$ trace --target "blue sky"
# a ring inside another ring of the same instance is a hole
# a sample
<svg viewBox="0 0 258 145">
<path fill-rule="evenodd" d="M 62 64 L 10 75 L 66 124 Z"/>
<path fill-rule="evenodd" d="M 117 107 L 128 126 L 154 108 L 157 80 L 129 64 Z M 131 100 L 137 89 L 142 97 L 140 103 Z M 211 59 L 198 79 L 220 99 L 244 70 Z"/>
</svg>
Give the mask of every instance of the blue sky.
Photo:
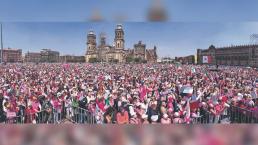
<svg viewBox="0 0 258 145">
<path fill-rule="evenodd" d="M 204 49 L 209 47 L 212 43 L 216 46 L 223 46 L 245 44 L 250 44 L 249 40 L 250 34 L 258 33 L 258 23 L 254 22 L 248 22 L 234 23 L 230 22 L 226 23 L 206 22 L 161 22 L 157 23 L 149 22 L 127 22 L 123 24 L 125 35 L 125 43 L 126 48 L 132 48 L 134 44 L 141 40 L 147 45 L 147 48 L 152 48 L 155 44 L 157 47 L 159 56 L 183 56 L 197 53 L 195 49 L 200 48 Z M 89 30 L 94 30 L 96 34 L 103 32 L 105 32 L 108 38 L 107 40 L 109 44 L 113 45 L 114 34 L 114 30 L 116 26 L 116 23 L 110 22 L 92 23 L 94 22 L 3 22 L 4 34 L 4 47 L 18 48 L 23 49 L 23 52 L 32 51 L 39 51 L 44 48 L 48 48 L 59 51 L 64 54 L 84 55 L 86 46 L 86 35 Z"/>
<path fill-rule="evenodd" d="M 69 22 L 88 21 L 94 10 L 98 9 L 98 10 L 105 21 L 114 21 L 115 17 L 119 16 L 123 16 L 127 17 L 126 21 L 147 21 L 146 16 L 153 0 L 0 0 L 0 21 L 22 21 L 20 22 L 28 21 L 54 21 L 54 22 L 58 21 Z M 195 21 L 214 22 L 233 22 L 254 21 L 258 20 L 258 0 L 160 0 L 168 14 L 170 21 L 191 22 Z"/>
<path fill-rule="evenodd" d="M 38 51 L 44 48 L 49 48 L 60 51 L 63 54 L 84 55 L 86 46 L 86 34 L 91 29 L 98 34 L 103 31 L 107 34 L 109 44 L 113 44 L 115 23 L 117 17 L 121 16 L 126 17 L 124 24 L 126 44 L 126 48 L 132 48 L 134 44 L 141 40 L 146 44 L 148 48 L 152 48 L 155 44 L 158 48 L 158 52 L 159 56 L 182 56 L 196 53 L 196 48 L 206 48 L 210 45 L 221 46 L 244 44 L 248 44 L 250 35 L 254 33 L 258 33 L 258 0 L 161 0 L 163 7 L 168 15 L 168 21 L 156 23 L 152 22 L 148 22 L 147 13 L 152 4 L 152 0 L 0 0 L 0 21 L 4 23 L 4 47 L 21 48 L 23 52 L 32 51 Z M 97 23 L 89 22 L 94 11 L 98 11 L 104 21 Z"/>
</svg>

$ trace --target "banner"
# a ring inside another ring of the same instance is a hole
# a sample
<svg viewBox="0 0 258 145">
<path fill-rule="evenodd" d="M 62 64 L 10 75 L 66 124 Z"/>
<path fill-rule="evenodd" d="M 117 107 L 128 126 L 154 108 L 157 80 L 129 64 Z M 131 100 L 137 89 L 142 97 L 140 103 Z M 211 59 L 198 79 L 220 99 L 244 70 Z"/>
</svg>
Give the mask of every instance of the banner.
<svg viewBox="0 0 258 145">
<path fill-rule="evenodd" d="M 16 112 L 7 112 L 7 118 L 12 118 L 16 117 Z"/>
<path fill-rule="evenodd" d="M 212 60 L 211 56 L 203 56 L 203 63 L 211 63 L 212 61 Z"/>
</svg>

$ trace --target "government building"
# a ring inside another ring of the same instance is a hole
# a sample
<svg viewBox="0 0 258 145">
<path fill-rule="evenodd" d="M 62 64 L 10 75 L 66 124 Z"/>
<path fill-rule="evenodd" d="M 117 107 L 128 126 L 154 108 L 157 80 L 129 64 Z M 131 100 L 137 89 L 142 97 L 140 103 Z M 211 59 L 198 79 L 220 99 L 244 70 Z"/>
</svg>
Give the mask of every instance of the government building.
<svg viewBox="0 0 258 145">
<path fill-rule="evenodd" d="M 58 51 L 54 51 L 50 49 L 43 49 L 39 52 L 28 52 L 26 53 L 24 58 L 24 62 L 28 62 L 41 63 L 55 63 L 59 62 L 59 57 L 60 53 Z"/>
<path fill-rule="evenodd" d="M 2 53 L 2 51 L 0 48 L 0 54 L 1 54 L 3 54 L 3 55 L 3 59 L 2 62 L 9 63 L 15 63 L 22 62 L 22 49 L 6 48 L 4 48 L 3 51 L 3 53 Z"/>
<path fill-rule="evenodd" d="M 258 45 L 242 45 L 225 47 L 217 48 L 215 46 L 211 45 L 208 49 L 203 49 L 205 50 L 199 49 L 197 49 L 197 60 L 198 64 L 201 64 L 226 65 L 243 66 L 258 67 Z"/>
<path fill-rule="evenodd" d="M 86 62 L 97 62 L 95 61 L 102 62 L 117 62 L 121 63 L 128 62 L 133 59 L 140 61 L 152 62 L 156 62 L 157 60 L 157 49 L 155 45 L 153 49 L 146 49 L 146 44 L 143 44 L 141 40 L 136 44 L 135 44 L 133 49 L 125 49 L 125 41 L 124 36 L 125 34 L 123 28 L 121 24 L 118 24 L 115 30 L 115 34 L 114 43 L 112 46 L 107 44 L 106 41 L 106 37 L 102 32 L 100 35 L 99 45 L 97 45 L 96 36 L 94 32 L 90 31 L 87 36 L 87 47 L 85 57 Z"/>
</svg>

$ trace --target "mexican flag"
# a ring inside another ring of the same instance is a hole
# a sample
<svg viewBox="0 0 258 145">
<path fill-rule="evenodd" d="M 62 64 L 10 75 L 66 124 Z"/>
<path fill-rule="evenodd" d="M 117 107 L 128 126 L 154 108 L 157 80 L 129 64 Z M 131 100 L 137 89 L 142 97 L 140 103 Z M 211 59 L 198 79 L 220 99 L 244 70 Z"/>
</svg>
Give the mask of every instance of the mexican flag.
<svg viewBox="0 0 258 145">
<path fill-rule="evenodd" d="M 196 70 L 193 66 L 191 69 L 191 73 L 193 74 L 196 73 Z"/>
<path fill-rule="evenodd" d="M 212 60 L 211 56 L 203 56 L 203 63 L 211 63 L 212 61 Z"/>
</svg>

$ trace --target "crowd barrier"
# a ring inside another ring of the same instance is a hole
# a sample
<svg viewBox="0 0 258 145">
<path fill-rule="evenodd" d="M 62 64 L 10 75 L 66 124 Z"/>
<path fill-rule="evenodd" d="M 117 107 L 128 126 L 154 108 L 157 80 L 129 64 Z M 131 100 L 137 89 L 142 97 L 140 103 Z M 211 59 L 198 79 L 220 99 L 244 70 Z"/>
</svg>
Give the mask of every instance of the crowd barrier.
<svg viewBox="0 0 258 145">
<path fill-rule="evenodd" d="M 62 122 L 62 120 L 67 119 L 71 122 L 73 123 L 80 124 L 96 124 L 96 118 L 95 114 L 85 109 L 77 107 L 74 107 L 70 106 L 72 107 L 67 107 L 62 110 L 55 110 L 57 109 L 44 110 L 36 113 L 30 114 L 23 114 L 19 116 L 7 117 L 5 123 L 8 124 L 23 124 L 27 123 L 40 124 L 57 124 Z M 230 106 L 230 107 L 226 109 L 221 113 L 217 115 L 213 115 L 213 114 L 207 111 L 200 116 L 195 118 L 192 118 L 192 124 L 216 124 L 220 123 L 224 124 L 239 123 L 258 123 L 258 117 L 253 111 L 241 108 L 234 106 Z"/>
<path fill-rule="evenodd" d="M 61 115 L 62 115 L 61 112 L 53 108 L 51 108 L 51 109 L 39 111 L 39 112 L 32 113 L 28 114 L 24 113 L 25 114 L 14 116 L 16 115 L 10 116 L 6 116 L 6 119 L 5 123 L 8 124 L 24 124 L 28 123 L 39 124 L 57 124 L 63 119 Z"/>
<path fill-rule="evenodd" d="M 83 108 L 77 107 L 67 107 L 65 112 L 66 114 L 65 113 L 66 118 L 73 122 L 73 123 L 86 124 L 96 124 L 96 121 L 94 113 L 91 112 Z"/>
<path fill-rule="evenodd" d="M 258 116 L 255 116 L 255 112 L 254 112 L 250 110 L 245 109 L 233 106 L 231 106 L 229 111 L 230 119 L 231 123 L 258 123 Z"/>
<path fill-rule="evenodd" d="M 223 124 L 242 123 L 258 123 L 258 116 L 255 116 L 255 112 L 235 106 L 230 106 L 229 108 L 225 109 L 222 113 L 215 115 L 207 111 L 206 112 L 201 115 L 203 116 L 197 117 L 192 119 L 192 123 L 195 124 L 214 124 L 219 123 Z"/>
</svg>

